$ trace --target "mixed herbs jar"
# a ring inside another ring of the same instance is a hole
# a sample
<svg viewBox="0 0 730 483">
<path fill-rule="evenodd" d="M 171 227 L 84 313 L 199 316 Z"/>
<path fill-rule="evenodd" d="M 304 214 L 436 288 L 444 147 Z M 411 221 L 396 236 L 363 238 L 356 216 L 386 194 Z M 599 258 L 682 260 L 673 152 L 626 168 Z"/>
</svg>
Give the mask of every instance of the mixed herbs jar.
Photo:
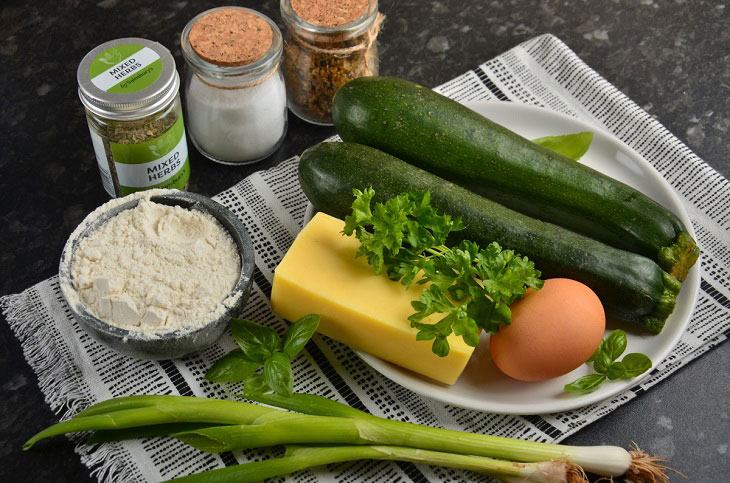
<svg viewBox="0 0 730 483">
<path fill-rule="evenodd" d="M 226 164 L 247 164 L 263 159 L 276 150 L 284 139 L 287 126 L 286 90 L 279 64 L 282 52 L 282 36 L 277 26 L 267 17 L 255 11 L 240 7 L 222 7 L 206 11 L 192 19 L 182 32 L 181 45 L 186 64 L 184 95 L 188 126 L 192 141 L 202 154 L 214 161 Z"/>
<path fill-rule="evenodd" d="M 331 104 L 336 91 L 348 81 L 358 77 L 378 75 L 378 56 L 376 39 L 384 16 L 378 13 L 378 0 L 345 0 L 338 2 L 323 0 L 280 0 L 281 15 L 285 26 L 284 69 L 289 107 L 294 114 L 311 123 L 325 125 L 332 124 Z"/>
<path fill-rule="evenodd" d="M 187 189 L 190 172 L 187 144 L 179 95 L 179 78 L 172 55 L 167 49 L 158 43 L 139 38 L 125 38 L 107 42 L 95 48 L 82 59 L 77 72 L 80 99 L 85 108 L 93 146 L 105 190 L 113 197 L 123 196 L 136 191 L 158 188 Z"/>
</svg>

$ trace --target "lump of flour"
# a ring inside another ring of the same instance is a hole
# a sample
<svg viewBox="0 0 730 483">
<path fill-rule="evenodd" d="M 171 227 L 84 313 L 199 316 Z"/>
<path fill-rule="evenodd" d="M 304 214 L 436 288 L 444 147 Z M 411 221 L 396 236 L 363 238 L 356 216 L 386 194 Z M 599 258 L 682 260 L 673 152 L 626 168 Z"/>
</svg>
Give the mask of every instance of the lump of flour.
<svg viewBox="0 0 730 483">
<path fill-rule="evenodd" d="M 142 197 L 135 208 L 123 211 L 109 220 L 81 241 L 73 256 L 71 267 L 71 279 L 76 292 L 90 313 L 110 324 L 126 329 L 154 332 L 201 327 L 221 315 L 226 310 L 226 298 L 230 295 L 240 276 L 241 262 L 237 247 L 229 233 L 209 214 L 176 206 L 162 205 Z"/>
</svg>

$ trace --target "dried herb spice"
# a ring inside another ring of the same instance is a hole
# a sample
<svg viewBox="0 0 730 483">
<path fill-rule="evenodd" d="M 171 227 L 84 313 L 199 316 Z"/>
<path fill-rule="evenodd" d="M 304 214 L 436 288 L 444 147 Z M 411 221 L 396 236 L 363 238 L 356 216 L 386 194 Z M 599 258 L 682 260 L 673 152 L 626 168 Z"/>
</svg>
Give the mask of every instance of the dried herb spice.
<svg viewBox="0 0 730 483">
<path fill-rule="evenodd" d="M 181 133 L 184 141 L 184 131 L 180 132 L 183 124 L 181 110 L 178 99 L 177 106 L 173 105 L 166 112 L 135 120 L 124 121 L 105 119 L 94 116 L 87 112 L 87 118 L 101 172 L 103 185 L 111 196 L 123 196 L 136 190 L 121 183 L 126 179 L 124 175 L 120 178 L 117 168 L 117 163 L 123 161 L 114 157 L 126 159 L 135 158 L 134 153 L 140 151 L 147 151 L 153 156 L 162 157 L 179 142 Z M 166 185 L 153 187 L 173 187 L 184 190 L 188 189 L 189 169 L 181 165 L 182 172 Z M 156 181 L 165 176 L 165 167 L 169 170 L 175 166 L 168 164 L 160 170 L 154 171 L 148 175 L 148 181 Z M 98 152 L 99 139 L 103 146 L 103 153 Z M 104 167 L 101 166 L 100 155 L 104 157 L 106 163 Z M 179 120 L 180 128 L 173 130 Z M 184 161 L 178 156 L 178 164 Z M 140 158 L 146 159 L 146 152 Z M 96 133 L 98 140 L 93 139 Z"/>
<path fill-rule="evenodd" d="M 178 114 L 173 110 L 161 117 L 151 116 L 138 120 L 126 121 L 105 120 L 105 122 L 92 121 L 97 132 L 104 140 L 106 144 L 110 141 L 122 144 L 135 144 L 145 142 L 160 136 L 170 129 L 178 118 Z"/>
<path fill-rule="evenodd" d="M 136 191 L 157 188 L 187 189 L 190 172 L 186 139 L 179 93 L 180 80 L 171 53 L 160 44 L 145 39 L 125 38 L 104 43 L 87 54 L 80 64 L 77 73 L 80 100 L 85 107 L 92 143 L 105 190 L 113 197 L 123 196 Z"/>
<path fill-rule="evenodd" d="M 291 107 L 295 113 L 308 120 L 328 124 L 332 122 L 331 106 L 333 97 L 338 89 L 347 82 L 358 77 L 378 75 L 378 65 L 377 44 L 374 42 L 367 48 L 367 34 L 350 40 L 326 45 L 326 49 L 289 37 L 284 47 L 284 68 L 288 99 Z M 335 49 L 346 50 L 354 46 L 363 46 L 363 48 L 347 54 L 334 54 L 330 52 Z"/>
<path fill-rule="evenodd" d="M 332 124 L 331 104 L 335 94 L 340 87 L 349 81 L 358 77 L 379 75 L 377 37 L 384 15 L 377 13 L 377 1 L 370 0 L 367 11 L 354 21 L 345 25 L 315 25 L 305 12 L 316 13 L 316 18 L 333 19 L 342 17 L 342 11 L 332 16 L 321 10 L 326 7 L 334 9 L 335 4 L 310 1 L 292 7 L 292 0 L 282 0 L 282 17 L 287 28 L 285 41 L 283 66 L 289 106 L 294 113 L 305 120 L 317 124 Z M 351 8 L 361 8 L 355 1 Z"/>
</svg>

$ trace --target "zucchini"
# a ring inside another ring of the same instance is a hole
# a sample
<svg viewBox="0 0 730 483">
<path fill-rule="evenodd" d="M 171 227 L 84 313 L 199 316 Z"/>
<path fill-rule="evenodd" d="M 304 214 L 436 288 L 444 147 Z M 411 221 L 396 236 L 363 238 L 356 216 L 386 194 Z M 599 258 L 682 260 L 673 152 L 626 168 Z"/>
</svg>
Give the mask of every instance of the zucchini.
<svg viewBox="0 0 730 483">
<path fill-rule="evenodd" d="M 372 186 L 376 193 L 376 201 L 384 201 L 408 190 L 423 190 L 431 192 L 431 203 L 438 211 L 461 217 L 467 229 L 451 234 L 455 237 L 450 242 L 456 243 L 463 239 L 472 240 L 483 246 L 493 241 L 530 258 L 545 277 L 564 277 L 577 280 L 591 287 L 600 298 L 608 315 L 618 319 L 638 323 L 651 333 L 659 333 L 673 310 L 680 285 L 676 278 L 666 273 L 653 261 L 643 256 L 614 248 L 556 225 L 528 217 L 373 148 L 352 143 L 322 143 L 305 151 L 299 160 L 299 182 L 315 209 L 342 219 L 349 213 L 353 199 L 352 188 L 362 189 Z"/>
<path fill-rule="evenodd" d="M 675 215 L 651 199 L 625 184 L 536 144 L 431 90 L 405 80 L 385 77 L 370 77 L 351 80 L 336 93 L 333 105 L 334 124 L 342 139 L 372 146 L 522 213 L 562 226 L 616 247 L 652 258 L 666 271 L 683 281 L 700 254 L 694 239 Z"/>
</svg>

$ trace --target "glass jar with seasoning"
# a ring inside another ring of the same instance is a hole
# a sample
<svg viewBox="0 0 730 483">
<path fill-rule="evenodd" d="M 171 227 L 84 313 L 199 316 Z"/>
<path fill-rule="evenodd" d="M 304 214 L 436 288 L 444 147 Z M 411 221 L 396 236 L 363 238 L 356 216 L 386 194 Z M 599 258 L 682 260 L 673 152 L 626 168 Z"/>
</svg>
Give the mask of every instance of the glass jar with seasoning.
<svg viewBox="0 0 730 483">
<path fill-rule="evenodd" d="M 378 13 L 378 0 L 348 0 L 341 2 L 329 2 L 325 0 L 281 0 L 280 5 L 282 18 L 286 28 L 283 66 L 289 107 L 293 113 L 308 122 L 321 125 L 332 125 L 331 104 L 336 91 L 349 80 L 365 76 L 378 76 L 379 63 L 376 39 L 384 16 Z"/>
<path fill-rule="evenodd" d="M 190 174 L 188 151 L 179 93 L 180 81 L 172 54 L 159 43 L 139 38 L 124 38 L 104 43 L 89 52 L 82 60 L 77 71 L 80 99 L 85 108 L 93 146 L 105 190 L 114 198 L 137 191 L 156 188 L 174 188 L 183 190 L 187 188 Z"/>
<path fill-rule="evenodd" d="M 181 45 L 186 64 L 184 94 L 187 122 L 192 141 L 199 151 L 211 160 L 225 164 L 247 164 L 266 158 L 276 150 L 283 141 L 287 126 L 286 90 L 279 65 L 283 44 L 281 32 L 273 21 L 256 11 L 241 7 L 221 7 L 206 11 L 193 18 L 182 31 Z"/>
</svg>

